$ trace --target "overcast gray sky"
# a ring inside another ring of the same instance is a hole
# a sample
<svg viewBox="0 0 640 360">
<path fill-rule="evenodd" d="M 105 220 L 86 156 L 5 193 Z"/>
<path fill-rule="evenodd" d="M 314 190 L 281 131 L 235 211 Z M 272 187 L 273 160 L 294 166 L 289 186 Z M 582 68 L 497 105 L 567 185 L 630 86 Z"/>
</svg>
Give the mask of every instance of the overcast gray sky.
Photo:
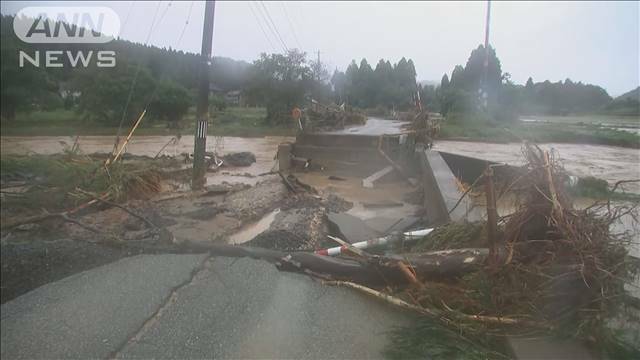
<svg viewBox="0 0 640 360">
<path fill-rule="evenodd" d="M 445 72 L 450 73 L 455 65 L 465 63 L 472 49 L 483 42 L 486 2 L 295 2 L 267 1 L 236 2 L 216 1 L 213 54 L 252 62 L 262 52 L 282 51 L 282 45 L 268 25 L 270 16 L 287 48 L 300 48 L 315 57 L 319 49 L 321 59 L 328 64 L 331 71 L 335 68 L 344 70 L 351 60 L 366 57 L 373 67 L 380 57 L 396 62 L 403 56 L 414 60 L 419 80 L 439 80 Z M 571 79 L 603 86 L 613 97 L 639 86 L 640 48 L 639 2 L 492 2 L 490 43 L 495 47 L 504 71 L 510 73 L 515 82 L 523 84 L 530 75 L 535 81 Z M 204 8 L 204 2 L 170 1 L 104 1 L 85 4 L 111 7 L 120 17 L 122 26 L 120 37 L 144 43 L 152 23 L 153 16 L 158 8 L 157 25 L 151 36 L 150 44 L 199 52 Z M 42 5 L 46 2 L 20 2 L 2 1 L 2 14 L 14 13 L 26 6 Z M 191 15 L 184 37 L 179 45 L 178 38 L 191 8 Z M 79 2 L 51 2 L 46 5 L 70 5 L 79 6 Z"/>
</svg>

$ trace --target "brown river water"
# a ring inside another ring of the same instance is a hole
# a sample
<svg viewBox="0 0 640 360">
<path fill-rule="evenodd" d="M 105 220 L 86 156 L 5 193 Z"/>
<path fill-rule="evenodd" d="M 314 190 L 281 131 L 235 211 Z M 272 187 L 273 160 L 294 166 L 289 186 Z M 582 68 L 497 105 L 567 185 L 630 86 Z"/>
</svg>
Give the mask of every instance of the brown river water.
<svg viewBox="0 0 640 360">
<path fill-rule="evenodd" d="M 581 177 L 592 176 L 606 180 L 611 184 L 621 180 L 640 179 L 640 149 L 634 149 L 610 146 L 579 144 L 546 143 L 539 145 L 544 149 L 553 150 L 557 152 L 559 158 L 567 171 L 574 175 Z M 522 155 L 520 143 L 487 143 L 460 141 L 453 141 L 437 140 L 434 145 L 435 150 L 513 165 L 522 165 L 524 161 Z M 640 193 L 640 183 L 629 183 L 624 185 L 624 190 L 629 192 Z"/>
<path fill-rule="evenodd" d="M 226 168 L 221 173 L 207 173 L 207 184 L 219 184 L 223 182 L 234 183 L 245 183 L 253 186 L 260 178 L 255 175 L 269 172 L 274 164 L 274 158 L 279 143 L 287 141 L 294 141 L 291 137 L 274 137 L 249 138 L 233 137 L 209 137 L 207 143 L 207 151 L 215 152 L 220 155 L 237 152 L 248 151 L 254 153 L 257 162 L 248 167 Z M 75 139 L 73 137 L 55 136 L 9 137 L 4 135 L 0 139 L 0 146 L 2 154 L 26 154 L 30 153 L 47 154 L 59 153 L 72 145 Z M 155 156 L 165 144 L 171 140 L 173 136 L 139 136 L 132 138 L 127 147 L 127 153 L 144 156 Z M 80 150 L 87 154 L 112 152 L 114 141 L 114 136 L 81 136 L 79 140 Z M 176 145 L 169 145 L 163 150 L 163 154 L 174 156 L 184 153 L 193 153 L 194 144 L 192 136 L 183 136 Z"/>
<path fill-rule="evenodd" d="M 540 145 L 544 148 L 557 151 L 559 157 L 567 170 L 576 176 L 593 176 L 604 179 L 611 183 L 627 179 L 640 179 L 640 150 L 620 147 L 578 144 L 560 144 L 550 143 Z M 287 141 L 295 141 L 290 137 L 273 137 L 251 138 L 229 137 L 219 138 L 209 137 L 206 150 L 224 154 L 233 152 L 248 151 L 255 153 L 257 161 L 249 167 L 229 168 L 218 173 L 207 173 L 207 184 L 213 184 L 225 182 L 253 184 L 261 179 L 254 176 L 270 171 L 275 163 L 274 157 L 279 143 Z M 435 150 L 444 151 L 477 158 L 516 165 L 522 164 L 521 144 L 517 143 L 500 144 L 459 141 L 437 141 L 434 146 Z M 1 136 L 0 141 L 1 154 L 25 154 L 29 153 L 50 154 L 62 152 L 65 148 L 73 144 L 74 138 L 57 136 L 11 137 Z M 141 136 L 133 138 L 127 148 L 128 152 L 137 155 L 155 156 L 164 145 L 171 140 L 172 136 Z M 84 153 L 109 152 L 113 149 L 114 136 L 84 136 L 79 139 L 80 148 Z M 175 145 L 170 145 L 162 152 L 172 156 L 193 151 L 193 137 L 185 136 Z M 358 212 L 358 205 L 360 201 L 352 187 L 350 191 L 344 191 L 356 205 L 353 211 L 365 218 L 373 215 Z M 640 193 L 640 184 L 632 182 L 625 187 L 626 191 Z M 349 185 L 349 180 L 343 184 L 335 183 L 331 184 L 333 188 Z M 637 228 L 637 224 L 623 224 L 624 229 Z M 303 179 L 313 184 L 313 177 Z M 507 202 L 503 206 L 508 209 L 511 205 Z M 416 210 L 411 207 L 405 205 L 405 209 Z M 640 253 L 636 248 L 634 253 Z"/>
</svg>

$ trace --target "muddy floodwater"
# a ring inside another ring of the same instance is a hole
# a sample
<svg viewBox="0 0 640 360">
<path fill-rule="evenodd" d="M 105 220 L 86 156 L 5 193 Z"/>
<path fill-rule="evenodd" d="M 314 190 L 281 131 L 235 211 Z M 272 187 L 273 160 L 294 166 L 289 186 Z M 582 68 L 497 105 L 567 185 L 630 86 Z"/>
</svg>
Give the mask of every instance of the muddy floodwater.
<svg viewBox="0 0 640 360">
<path fill-rule="evenodd" d="M 254 176 L 270 171 L 274 164 L 274 158 L 279 144 L 285 141 L 291 141 L 295 139 L 288 137 L 272 137 L 252 138 L 230 137 L 217 137 L 209 136 L 207 143 L 207 150 L 222 155 L 235 152 L 249 151 L 255 154 L 257 162 L 248 167 L 226 168 L 216 173 L 207 173 L 207 184 L 234 183 L 242 183 L 253 185 L 260 179 Z M 30 153 L 47 154 L 59 153 L 73 145 L 74 137 L 54 136 L 10 137 L 2 136 L 0 140 L 2 154 L 26 154 Z M 156 156 L 160 149 L 171 140 L 173 136 L 139 136 L 132 139 L 127 147 L 127 152 L 134 155 L 151 156 Z M 80 150 L 85 154 L 111 152 L 113 148 L 114 136 L 81 136 L 79 140 Z M 162 153 L 171 156 L 194 152 L 193 136 L 183 136 L 176 144 L 167 146 Z"/>
<path fill-rule="evenodd" d="M 557 151 L 559 158 L 566 169 L 572 174 L 580 177 L 591 176 L 603 179 L 612 184 L 620 180 L 640 179 L 640 149 L 625 148 L 610 146 L 579 144 L 546 143 L 539 145 L 543 148 Z M 513 165 L 524 165 L 520 143 L 492 143 L 437 140 L 434 145 L 435 150 Z M 625 185 L 624 189 L 629 192 L 640 193 L 640 183 L 630 183 Z"/>
</svg>

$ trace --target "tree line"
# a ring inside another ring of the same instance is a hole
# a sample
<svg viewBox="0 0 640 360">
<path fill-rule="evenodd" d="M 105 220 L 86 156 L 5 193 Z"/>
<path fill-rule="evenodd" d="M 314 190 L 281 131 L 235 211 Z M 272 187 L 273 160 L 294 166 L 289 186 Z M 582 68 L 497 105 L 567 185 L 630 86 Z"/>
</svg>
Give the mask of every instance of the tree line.
<svg viewBox="0 0 640 360">
<path fill-rule="evenodd" d="M 18 39 L 13 32 L 14 17 L 3 15 L 0 19 L 0 44 L 2 61 L 0 68 L 2 79 L 1 87 L 2 104 L 0 110 L 3 119 L 12 120 L 18 112 L 26 112 L 36 110 L 73 109 L 79 112 L 84 119 L 110 125 L 120 123 L 125 105 L 129 104 L 125 115 L 125 121 L 133 121 L 145 107 L 149 108 L 148 116 L 152 119 L 178 121 L 194 103 L 201 61 L 199 55 L 168 48 L 161 48 L 118 39 L 105 44 L 27 44 Z M 112 68 L 97 67 L 95 61 L 89 62 L 88 66 L 72 66 L 68 58 L 61 55 L 62 67 L 44 67 L 44 58 L 38 67 L 26 61 L 21 68 L 19 62 L 19 51 L 23 52 L 33 58 L 38 51 L 42 59 L 46 50 L 68 51 L 75 56 L 81 51 L 85 56 L 91 51 L 95 60 L 97 51 L 111 50 L 115 52 L 116 66 Z M 249 80 L 251 64 L 222 57 L 213 57 L 209 75 L 212 82 L 223 91 L 245 88 Z M 135 85 L 130 95 L 130 88 L 135 78 Z"/>
<path fill-rule="evenodd" d="M 372 108 L 377 107 L 405 109 L 413 105 L 413 97 L 418 89 L 416 83 L 416 72 L 413 60 L 404 58 L 392 65 L 389 60 L 380 59 L 374 70 L 365 59 L 361 59 L 359 67 L 354 59 L 344 72 L 335 70 L 331 79 L 334 91 L 334 102 L 339 103 L 347 103 L 362 108 Z"/>
<path fill-rule="evenodd" d="M 373 69 L 367 60 L 352 61 L 344 72 L 337 70 L 330 76 L 324 64 L 307 58 L 305 53 L 295 49 L 282 54 L 263 54 L 252 63 L 214 56 L 209 73 L 211 82 L 223 91 L 243 89 L 245 104 L 266 107 L 268 123 L 285 122 L 293 106 L 301 106 L 312 98 L 324 103 L 345 104 L 365 109 L 407 110 L 414 106 L 414 96 L 419 92 L 423 107 L 443 114 L 484 112 L 484 103 L 486 99 L 488 116 L 499 121 L 512 121 L 522 114 L 544 114 L 559 115 L 596 112 L 638 113 L 637 98 L 616 102 L 601 87 L 567 80 L 554 83 L 547 81 L 534 83 L 531 77 L 524 86 L 513 83 L 508 73 L 502 71 L 501 63 L 492 47 L 488 49 L 488 71 L 484 73 L 485 48 L 481 45 L 472 51 L 465 65 L 456 65 L 450 74 L 444 74 L 439 85 L 424 85 L 417 83 L 414 61 L 403 57 L 396 63 L 381 58 Z M 84 119 L 109 125 L 134 121 L 144 108 L 149 108 L 148 115 L 153 120 L 179 121 L 194 103 L 199 77 L 200 58 L 197 54 L 135 43 L 119 39 L 106 44 L 26 44 L 13 34 L 13 16 L 1 16 L 0 23 L 2 119 L 12 120 L 18 112 L 64 108 L 76 110 Z M 55 50 L 85 51 L 111 50 L 116 53 L 117 65 L 112 68 L 99 68 L 92 62 L 86 68 L 66 66 L 58 68 L 35 67 L 29 64 L 19 68 L 17 52 L 21 50 L 33 56 L 34 51 Z M 136 84 L 130 92 L 133 80 Z M 487 95 L 483 97 L 482 88 Z"/>
<path fill-rule="evenodd" d="M 605 89 L 599 86 L 572 81 L 571 79 L 555 82 L 545 81 L 535 83 L 530 76 L 524 85 L 515 84 L 511 79 L 511 74 L 502 71 L 501 64 L 494 48 L 490 47 L 486 53 L 483 45 L 479 45 L 470 55 L 465 65 L 456 65 L 450 75 L 444 74 L 438 86 L 419 86 L 422 100 L 428 108 L 445 114 L 452 113 L 466 114 L 473 113 L 483 113 L 495 121 L 513 121 L 520 115 L 560 115 L 597 113 L 623 115 L 638 115 L 640 108 L 637 98 L 620 103 L 611 98 Z M 488 67 L 485 75 L 484 65 L 486 55 L 488 59 Z"/>
</svg>

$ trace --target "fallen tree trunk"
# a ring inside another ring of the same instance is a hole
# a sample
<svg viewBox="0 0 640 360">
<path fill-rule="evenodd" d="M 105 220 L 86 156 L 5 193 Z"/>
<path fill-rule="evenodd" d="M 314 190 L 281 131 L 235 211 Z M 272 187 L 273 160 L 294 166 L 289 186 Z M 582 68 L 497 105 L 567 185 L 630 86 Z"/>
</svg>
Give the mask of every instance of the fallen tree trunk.
<svg viewBox="0 0 640 360">
<path fill-rule="evenodd" d="M 412 267 L 418 277 L 441 276 L 454 276 L 476 270 L 485 262 L 489 254 L 489 250 L 485 248 L 470 248 L 468 249 L 456 249 L 439 251 L 422 253 L 414 253 L 399 255 L 391 255 L 384 257 L 390 261 L 401 261 Z"/>
<path fill-rule="evenodd" d="M 461 249 L 400 255 L 376 256 L 358 261 L 351 259 L 329 257 L 309 252 L 285 252 L 253 247 L 188 242 L 183 244 L 179 247 L 186 252 L 208 252 L 213 255 L 235 257 L 248 257 L 265 260 L 276 265 L 280 270 L 285 271 L 320 274 L 338 280 L 345 280 L 375 285 L 398 284 L 407 284 L 407 276 L 398 266 L 398 262 L 402 263 L 410 268 L 415 272 L 417 277 L 446 276 L 455 276 L 478 269 L 484 262 L 488 255 L 488 249 Z"/>
<path fill-rule="evenodd" d="M 522 325 L 540 328 L 550 328 L 547 324 L 526 319 L 508 317 L 504 317 L 477 315 L 466 314 L 456 311 L 451 311 L 447 312 L 435 309 L 426 308 L 408 303 L 401 299 L 355 283 L 346 281 L 325 281 L 323 284 L 333 286 L 342 286 L 354 289 L 382 300 L 393 305 L 407 310 L 414 311 L 427 316 L 440 319 L 446 322 L 455 318 L 486 323 L 496 325 Z"/>
</svg>

